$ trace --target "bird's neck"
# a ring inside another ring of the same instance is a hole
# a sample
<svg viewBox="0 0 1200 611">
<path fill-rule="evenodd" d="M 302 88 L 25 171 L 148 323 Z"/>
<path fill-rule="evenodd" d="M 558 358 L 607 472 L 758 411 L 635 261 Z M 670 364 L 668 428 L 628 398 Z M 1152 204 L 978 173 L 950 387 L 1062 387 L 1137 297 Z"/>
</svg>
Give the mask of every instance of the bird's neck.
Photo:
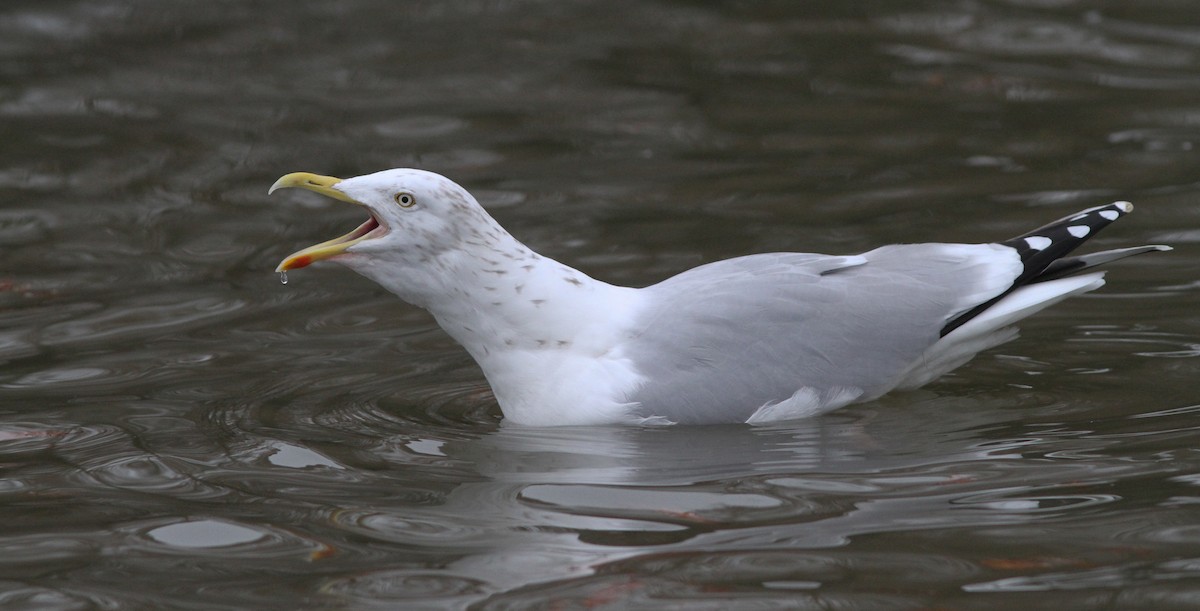
<svg viewBox="0 0 1200 611">
<path fill-rule="evenodd" d="M 393 260 L 343 260 L 358 272 L 368 276 L 403 299 L 430 311 L 444 330 L 466 348 L 484 372 L 507 419 L 520 423 L 563 423 L 614 422 L 628 417 L 633 405 L 625 398 L 641 381 L 620 346 L 633 334 L 643 294 L 636 289 L 616 286 L 592 279 L 582 272 L 531 251 L 497 226 L 484 240 L 474 240 L 450 250 L 425 255 L 411 251 L 389 253 Z"/>
<path fill-rule="evenodd" d="M 607 320 L 612 313 L 603 311 L 599 304 L 612 301 L 630 289 L 616 287 L 594 279 L 579 271 L 521 246 L 517 258 L 497 260 L 491 252 L 473 257 L 449 269 L 450 284 L 442 299 L 430 303 L 428 308 L 445 330 L 465 347 L 483 365 L 490 353 L 526 350 L 555 350 L 571 347 L 579 342 L 589 326 L 601 320 Z"/>
<path fill-rule="evenodd" d="M 532 251 L 497 225 L 486 240 L 472 241 L 453 249 L 424 257 L 419 261 L 396 261 L 385 266 L 359 270 L 410 303 L 429 310 L 443 329 L 467 349 L 486 370 L 488 357 L 494 354 L 522 350 L 553 350 L 575 346 L 582 341 L 589 341 L 587 328 L 627 314 L 633 303 L 635 290 L 598 281 L 580 271 Z"/>
</svg>

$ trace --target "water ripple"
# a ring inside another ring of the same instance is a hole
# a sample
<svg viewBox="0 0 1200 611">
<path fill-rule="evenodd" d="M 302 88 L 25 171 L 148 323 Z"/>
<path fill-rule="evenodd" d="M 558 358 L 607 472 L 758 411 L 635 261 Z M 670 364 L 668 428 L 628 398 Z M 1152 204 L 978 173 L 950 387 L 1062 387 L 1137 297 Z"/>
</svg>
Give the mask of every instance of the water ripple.
<svg viewBox="0 0 1200 611">
<path fill-rule="evenodd" d="M 1052 495 L 1015 495 L 1005 490 L 965 496 L 957 499 L 953 503 L 969 508 L 993 511 L 1006 515 L 1019 516 L 1035 514 L 1049 514 L 1057 517 L 1072 512 L 1122 500 L 1121 496 L 1108 494 Z"/>
<path fill-rule="evenodd" d="M 41 341 L 48 346 L 68 346 L 79 348 L 110 342 L 116 339 L 127 341 L 156 336 L 169 332 L 177 333 L 209 323 L 212 319 L 224 317 L 248 306 L 245 301 L 216 296 L 203 296 L 190 299 L 181 299 L 177 296 L 148 295 L 116 308 L 106 308 L 94 314 L 80 317 L 70 321 L 49 325 L 42 330 Z"/>
<path fill-rule="evenodd" d="M 141 556 L 157 557 L 168 556 L 219 559 L 226 561 L 262 559 L 289 559 L 306 560 L 325 549 L 324 544 L 271 527 L 247 523 L 236 523 L 227 518 L 190 517 L 186 519 L 162 519 L 124 524 L 114 528 L 115 534 L 121 537 L 120 551 L 134 558 Z"/>
<path fill-rule="evenodd" d="M 93 594 L 87 595 L 80 593 L 27 585 L 14 581 L 0 580 L 0 607 L 7 609 L 53 609 L 59 611 L 89 611 L 93 609 L 117 609 L 122 606 L 120 598 L 103 596 Z"/>
<path fill-rule="evenodd" d="M 1149 582 L 1163 582 L 1181 580 L 1193 580 L 1200 577 L 1200 563 L 1195 558 L 1158 563 L 1136 562 L 1076 571 L 1052 572 L 1036 575 L 1015 577 L 986 582 L 963 585 L 963 590 L 969 592 L 1020 592 L 1095 589 L 1119 589 Z"/>
<path fill-rule="evenodd" d="M 328 581 L 321 586 L 322 593 L 336 596 L 357 608 L 377 608 L 392 609 L 399 605 L 419 605 L 423 603 L 433 604 L 439 608 L 456 607 L 477 599 L 492 588 L 486 582 L 466 575 L 457 575 L 444 571 L 433 571 L 417 568 L 413 569 L 391 569 L 371 571 Z"/>
<path fill-rule="evenodd" d="M 397 515 L 378 511 L 346 509 L 335 512 L 331 517 L 333 523 L 349 532 L 379 540 L 421 546 L 444 547 L 455 542 L 459 545 L 471 546 L 479 542 L 481 538 L 488 534 L 489 528 L 481 525 L 451 522 L 443 516 Z"/>
<path fill-rule="evenodd" d="M 0 187 L 10 194 L 0 215 L 0 575 L 0 607 L 87 609 L 460 608 L 1021 608 L 1197 608 L 1197 426 L 1196 235 L 1200 9 L 1186 2 L 1112 3 L 1099 11 L 1068 0 L 896 4 L 638 2 L 619 12 L 603 2 L 227 3 L 98 0 L 24 3 L 0 13 Z M 1142 212 L 1105 243 L 1181 242 L 1174 253 L 1132 259 L 1112 268 L 1109 287 L 1029 320 L 1024 336 L 917 393 L 900 393 L 811 420 L 766 426 L 524 428 L 505 423 L 478 367 L 427 315 L 337 265 L 313 265 L 282 286 L 270 269 L 287 251 L 349 230 L 363 212 L 307 194 L 266 199 L 265 189 L 282 171 L 307 170 L 349 175 L 411 164 L 458 178 L 529 245 L 602 278 L 644 284 L 713 259 L 773 250 L 860 252 L 884 243 L 937 239 L 985 241 L 1106 198 L 1135 200 Z M 446 45 L 448 31 L 471 45 Z"/>
</svg>

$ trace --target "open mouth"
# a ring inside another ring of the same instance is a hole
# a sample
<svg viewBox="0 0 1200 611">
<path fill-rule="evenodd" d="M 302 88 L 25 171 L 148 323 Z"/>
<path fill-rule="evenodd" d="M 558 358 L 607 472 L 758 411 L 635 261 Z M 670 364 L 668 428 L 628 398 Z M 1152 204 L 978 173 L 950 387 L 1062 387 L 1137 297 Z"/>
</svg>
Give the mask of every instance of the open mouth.
<svg viewBox="0 0 1200 611">
<path fill-rule="evenodd" d="M 339 239 L 345 239 L 349 241 L 358 241 L 362 239 L 370 239 L 380 237 L 386 233 L 386 228 L 384 228 L 375 216 L 371 215 L 368 220 L 361 224 L 358 228 Z"/>
<path fill-rule="evenodd" d="M 373 214 L 369 219 L 350 232 L 340 237 L 305 248 L 286 257 L 275 270 L 281 272 L 305 267 L 316 261 L 330 258 L 341 254 L 355 244 L 371 239 L 381 237 L 387 233 L 387 228 L 379 222 Z"/>
<path fill-rule="evenodd" d="M 305 248 L 286 257 L 276 268 L 277 273 L 305 267 L 316 261 L 330 258 L 341 254 L 354 245 L 366 240 L 378 238 L 388 233 L 388 228 L 372 213 L 369 219 L 352 231 L 342 236 Z M 301 172 L 286 175 L 278 180 L 270 189 L 269 194 L 280 188 L 298 187 L 361 206 L 363 205 L 334 187 L 341 179 Z"/>
</svg>

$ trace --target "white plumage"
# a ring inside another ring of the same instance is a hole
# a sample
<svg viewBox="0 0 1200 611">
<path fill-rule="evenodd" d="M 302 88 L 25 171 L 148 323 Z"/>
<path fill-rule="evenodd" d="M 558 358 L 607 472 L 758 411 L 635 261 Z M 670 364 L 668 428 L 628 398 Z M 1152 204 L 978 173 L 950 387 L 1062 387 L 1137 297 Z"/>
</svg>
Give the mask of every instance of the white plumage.
<svg viewBox="0 0 1200 611">
<path fill-rule="evenodd" d="M 279 265 L 280 272 L 330 258 L 373 280 L 410 303 L 429 310 L 440 325 L 472 355 L 485 374 L 507 419 L 524 425 L 763 422 L 814 415 L 849 403 L 874 399 L 891 390 L 921 386 L 972 358 L 975 354 L 1016 336 L 1012 324 L 1058 301 L 1103 286 L 1102 272 L 1066 275 L 1123 257 L 1168 247 L 1144 246 L 1069 258 L 1063 255 L 1132 208 L 1125 201 L 1090 209 L 1004 242 L 993 244 L 926 244 L 886 246 L 855 257 L 774 252 L 709 263 L 640 290 L 607 284 L 528 249 L 495 222 L 467 191 L 443 176 L 419 170 L 395 169 L 345 180 L 305 173 L 284 175 L 272 188 L 301 187 L 367 208 L 372 218 L 348 235 L 294 253 Z"/>
</svg>

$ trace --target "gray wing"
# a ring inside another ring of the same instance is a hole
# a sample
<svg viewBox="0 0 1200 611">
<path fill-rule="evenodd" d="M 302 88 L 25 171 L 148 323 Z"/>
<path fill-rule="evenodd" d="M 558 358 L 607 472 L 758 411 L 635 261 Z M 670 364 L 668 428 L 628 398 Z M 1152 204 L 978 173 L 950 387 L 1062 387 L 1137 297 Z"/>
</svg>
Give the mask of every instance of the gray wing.
<svg viewBox="0 0 1200 611">
<path fill-rule="evenodd" d="M 640 404 L 641 417 L 662 417 L 677 423 L 745 422 L 762 406 L 783 402 L 802 392 L 808 402 L 825 409 L 879 396 L 894 387 L 900 377 L 939 337 L 940 329 L 954 316 L 1004 292 L 1022 270 L 1016 250 L 996 245 L 925 244 L 888 246 L 854 257 L 788 253 L 756 255 L 704 265 L 645 289 L 649 305 L 636 324 L 637 333 L 627 345 L 627 353 L 647 382 L 628 398 Z"/>
</svg>

